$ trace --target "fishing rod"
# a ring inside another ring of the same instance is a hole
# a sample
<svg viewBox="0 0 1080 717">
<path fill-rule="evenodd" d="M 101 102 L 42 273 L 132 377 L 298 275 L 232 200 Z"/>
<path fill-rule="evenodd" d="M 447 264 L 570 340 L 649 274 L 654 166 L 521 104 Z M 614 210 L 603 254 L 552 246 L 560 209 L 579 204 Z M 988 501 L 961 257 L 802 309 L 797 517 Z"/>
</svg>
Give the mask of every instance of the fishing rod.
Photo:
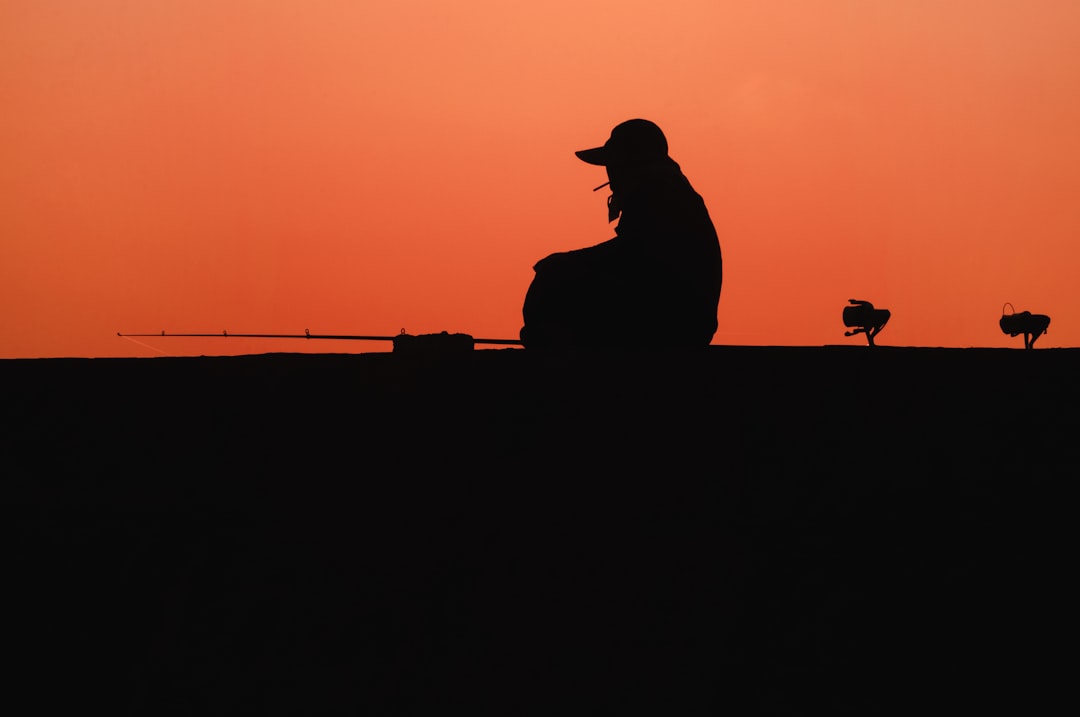
<svg viewBox="0 0 1080 717">
<path fill-rule="evenodd" d="M 451 334 L 445 331 L 440 333 L 415 335 L 407 334 L 403 328 L 398 335 L 392 336 L 313 334 L 307 328 L 303 334 L 230 333 L 224 330 L 220 333 L 168 333 L 163 330 L 159 333 L 127 333 L 117 332 L 118 337 L 162 337 L 251 338 L 344 340 L 371 341 L 392 341 L 395 352 L 416 353 L 449 353 L 471 351 L 475 344 L 518 346 L 522 345 L 521 340 L 507 339 L 475 338 L 468 334 L 460 333 Z"/>
</svg>

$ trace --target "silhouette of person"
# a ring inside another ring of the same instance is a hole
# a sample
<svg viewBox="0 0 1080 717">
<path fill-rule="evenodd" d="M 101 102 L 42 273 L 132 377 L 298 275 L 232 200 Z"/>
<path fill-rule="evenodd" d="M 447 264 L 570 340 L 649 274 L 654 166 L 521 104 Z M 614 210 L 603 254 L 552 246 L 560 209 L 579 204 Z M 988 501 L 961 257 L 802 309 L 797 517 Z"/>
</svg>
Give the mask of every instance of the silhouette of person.
<svg viewBox="0 0 1080 717">
<path fill-rule="evenodd" d="M 616 126 L 603 146 L 575 152 L 583 162 L 606 167 L 609 187 L 608 222 L 619 219 L 614 238 L 592 247 L 551 254 L 534 265 L 535 276 L 527 292 L 522 309 L 524 325 L 519 334 L 526 349 L 663 347 L 668 348 L 694 348 L 708 346 L 717 328 L 717 312 L 722 280 L 722 260 L 718 237 L 704 202 L 668 153 L 668 142 L 658 125 L 643 119 L 631 119 Z"/>
</svg>

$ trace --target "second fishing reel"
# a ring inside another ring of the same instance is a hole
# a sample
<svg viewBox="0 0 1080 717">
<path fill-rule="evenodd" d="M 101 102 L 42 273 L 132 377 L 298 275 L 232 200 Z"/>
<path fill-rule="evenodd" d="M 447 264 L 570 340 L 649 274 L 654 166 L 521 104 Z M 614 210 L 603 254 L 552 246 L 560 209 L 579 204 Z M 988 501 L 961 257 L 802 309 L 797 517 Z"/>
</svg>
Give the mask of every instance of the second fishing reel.
<svg viewBox="0 0 1080 717">
<path fill-rule="evenodd" d="M 1025 349 L 1032 349 L 1037 338 L 1046 333 L 1050 322 L 1050 316 L 1039 314 L 1033 314 L 1028 311 L 1016 312 L 1012 304 L 1007 301 L 1003 306 L 1002 316 L 999 321 L 999 326 L 1002 332 L 1013 337 L 1023 334 Z M 1004 312 L 1007 306 L 1011 313 Z"/>
<path fill-rule="evenodd" d="M 845 336 L 851 336 L 861 333 L 865 334 L 870 347 L 875 346 L 874 339 L 891 317 L 891 312 L 886 309 L 876 309 L 871 302 L 862 300 L 850 299 L 849 304 L 843 311 L 843 321 L 845 326 L 852 327 L 852 330 L 845 332 Z"/>
</svg>

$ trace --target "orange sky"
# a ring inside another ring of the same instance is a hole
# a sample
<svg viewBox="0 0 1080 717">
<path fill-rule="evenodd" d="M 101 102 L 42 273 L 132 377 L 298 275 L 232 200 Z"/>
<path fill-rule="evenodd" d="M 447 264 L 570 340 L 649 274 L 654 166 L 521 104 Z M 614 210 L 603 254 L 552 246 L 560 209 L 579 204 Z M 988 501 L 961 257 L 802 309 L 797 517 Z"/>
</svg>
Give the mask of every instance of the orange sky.
<svg viewBox="0 0 1080 717">
<path fill-rule="evenodd" d="M 613 125 L 632 116 L 653 119 L 667 134 L 672 154 L 706 200 L 720 236 L 726 271 L 715 344 L 791 345 L 866 344 L 862 337 L 844 338 L 841 312 L 848 298 L 866 299 L 893 312 L 879 345 L 1022 347 L 996 327 L 1004 303 L 1053 317 L 1039 347 L 1080 346 L 1080 10 L 1074 0 L 699 0 L 514 3 L 503 0 L 0 0 L 0 357 L 124 356 L 389 350 L 389 344 L 118 338 L 115 332 L 238 332 L 388 334 L 460 331 L 483 337 L 516 338 L 532 264 L 544 255 L 608 240 L 603 169 L 579 162 L 572 151 L 603 143 Z"/>
</svg>

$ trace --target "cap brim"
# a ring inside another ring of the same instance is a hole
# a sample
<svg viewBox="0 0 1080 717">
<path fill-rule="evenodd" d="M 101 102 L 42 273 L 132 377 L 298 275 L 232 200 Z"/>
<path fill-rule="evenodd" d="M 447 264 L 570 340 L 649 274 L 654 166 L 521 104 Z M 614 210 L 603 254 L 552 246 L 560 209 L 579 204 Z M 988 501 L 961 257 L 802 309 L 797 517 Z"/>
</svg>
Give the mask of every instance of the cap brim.
<svg viewBox="0 0 1080 717">
<path fill-rule="evenodd" d="M 574 152 L 576 156 L 584 162 L 595 165 L 606 166 L 607 162 L 605 148 L 604 146 Z"/>
</svg>

